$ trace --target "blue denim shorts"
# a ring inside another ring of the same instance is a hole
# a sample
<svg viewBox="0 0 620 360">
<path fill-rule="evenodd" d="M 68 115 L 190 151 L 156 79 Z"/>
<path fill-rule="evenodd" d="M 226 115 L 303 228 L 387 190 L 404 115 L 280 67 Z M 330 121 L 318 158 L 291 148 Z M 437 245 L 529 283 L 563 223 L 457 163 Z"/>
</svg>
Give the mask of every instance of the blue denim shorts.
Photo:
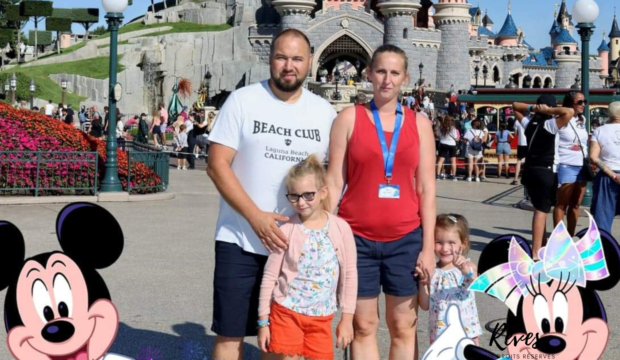
<svg viewBox="0 0 620 360">
<path fill-rule="evenodd" d="M 386 242 L 373 241 L 354 234 L 357 250 L 358 290 L 358 297 L 371 297 L 378 296 L 382 291 L 388 295 L 402 297 L 418 295 L 418 281 L 414 274 L 418 256 L 422 249 L 422 231 L 419 227 L 398 240 Z"/>
<path fill-rule="evenodd" d="M 497 145 L 496 154 L 499 155 L 511 155 L 511 148 L 509 143 L 498 143 Z"/>
<path fill-rule="evenodd" d="M 561 186 L 563 184 L 569 184 L 577 182 L 584 182 L 585 180 L 581 172 L 582 168 L 581 166 L 576 166 L 570 165 L 560 164 L 557 169 L 558 179 L 558 186 Z"/>
</svg>

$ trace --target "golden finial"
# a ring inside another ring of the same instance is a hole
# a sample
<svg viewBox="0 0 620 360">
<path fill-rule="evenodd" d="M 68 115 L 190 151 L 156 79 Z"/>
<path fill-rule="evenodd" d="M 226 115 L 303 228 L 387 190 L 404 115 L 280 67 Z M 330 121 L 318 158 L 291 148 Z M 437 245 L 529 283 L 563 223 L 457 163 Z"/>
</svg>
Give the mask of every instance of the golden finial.
<svg viewBox="0 0 620 360">
<path fill-rule="evenodd" d="M 554 19 L 556 19 L 558 14 L 557 12 L 559 7 L 560 7 L 560 5 L 556 3 L 554 7 Z"/>
</svg>

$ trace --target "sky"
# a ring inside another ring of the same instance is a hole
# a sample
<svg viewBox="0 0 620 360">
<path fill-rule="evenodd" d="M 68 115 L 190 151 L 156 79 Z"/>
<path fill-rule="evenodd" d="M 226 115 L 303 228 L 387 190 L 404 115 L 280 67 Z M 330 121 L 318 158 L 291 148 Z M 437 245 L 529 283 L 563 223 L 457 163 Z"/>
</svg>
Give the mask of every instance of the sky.
<svg viewBox="0 0 620 360">
<path fill-rule="evenodd" d="M 512 0 L 512 16 L 517 26 L 522 28 L 526 36 L 525 41 L 535 48 L 539 49 L 550 45 L 549 29 L 551 29 L 555 4 L 559 4 L 562 0 Z M 620 6 L 620 1 L 614 0 L 595 0 L 600 7 L 600 14 L 595 24 L 596 28 L 592 37 L 590 47 L 590 54 L 597 54 L 597 49 L 601 43 L 603 30 L 608 34 L 611 28 L 614 14 L 614 5 Z M 508 6 L 508 0 L 469 0 L 470 4 L 486 9 L 494 23 L 493 31 L 498 32 L 507 16 Z M 89 7 L 99 7 L 101 22 L 91 28 L 91 30 L 100 25 L 105 25 L 104 12 L 101 0 L 53 0 L 54 7 L 61 8 L 69 8 L 78 6 Z M 126 22 L 144 14 L 151 0 L 133 0 L 133 5 L 128 7 L 124 13 Z M 73 31 L 77 33 L 84 33 L 83 26 L 74 23 Z M 570 13 L 574 4 L 577 0 L 566 0 Z M 579 36 L 576 29 L 572 36 L 580 43 Z M 30 21 L 26 27 L 26 32 L 34 26 Z M 44 29 L 44 25 L 40 25 L 40 29 Z"/>
</svg>

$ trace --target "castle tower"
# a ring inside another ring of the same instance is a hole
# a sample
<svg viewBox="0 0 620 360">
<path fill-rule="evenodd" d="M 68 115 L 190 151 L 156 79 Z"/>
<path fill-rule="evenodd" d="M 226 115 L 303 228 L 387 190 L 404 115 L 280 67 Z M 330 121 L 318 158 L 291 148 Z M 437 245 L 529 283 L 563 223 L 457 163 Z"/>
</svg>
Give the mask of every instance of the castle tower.
<svg viewBox="0 0 620 360">
<path fill-rule="evenodd" d="M 421 7 L 420 0 L 387 0 L 377 4 L 381 12 L 385 17 L 384 30 L 384 44 L 389 44 L 397 46 L 404 50 L 408 58 L 408 70 L 410 77 L 410 83 L 415 84 L 419 79 L 419 73 L 418 66 L 420 62 L 420 56 L 414 50 L 412 39 L 414 26 L 413 20 L 417 17 L 417 13 Z"/>
<path fill-rule="evenodd" d="M 488 12 L 485 8 L 485 15 L 483 19 L 482 20 L 482 25 L 489 30 L 492 31 L 493 26 L 494 24 L 490 17 L 488 16 Z"/>
<path fill-rule="evenodd" d="M 611 31 L 609 35 L 610 41 L 610 48 L 611 60 L 612 62 L 618 60 L 620 57 L 620 29 L 617 22 L 616 15 L 615 13 Z"/>
<path fill-rule="evenodd" d="M 465 0 L 440 0 L 434 5 L 436 12 L 433 18 L 438 29 L 442 31 L 441 36 L 441 47 L 438 54 L 437 71 L 437 88 L 443 90 L 449 90 L 453 84 L 455 90 L 465 89 L 469 89 L 471 85 L 470 81 L 470 77 L 469 34 L 469 26 L 471 18 L 469 12 L 470 4 Z"/>
<path fill-rule="evenodd" d="M 281 31 L 289 28 L 293 28 L 301 30 L 305 30 L 310 19 L 310 15 L 316 5 L 315 0 L 273 0 L 272 3 L 281 17 Z"/>
<path fill-rule="evenodd" d="M 511 14 L 511 3 L 509 0 L 508 10 L 508 14 L 502 27 L 497 35 L 498 45 L 503 46 L 517 46 L 519 42 L 519 35 L 517 26 L 516 26 Z"/>
<path fill-rule="evenodd" d="M 559 12 L 558 16 L 556 20 L 561 28 L 568 30 L 569 34 L 573 35 L 574 26 L 572 22 L 572 17 L 568 12 L 568 8 L 566 4 L 566 0 L 563 0 L 559 10 Z"/>
<path fill-rule="evenodd" d="M 600 59 L 602 70 L 600 76 L 600 77 L 604 82 L 605 78 L 609 75 L 609 55 L 610 49 L 606 41 L 605 37 L 605 32 L 603 32 L 603 39 L 601 44 L 598 49 L 598 52 Z"/>
</svg>

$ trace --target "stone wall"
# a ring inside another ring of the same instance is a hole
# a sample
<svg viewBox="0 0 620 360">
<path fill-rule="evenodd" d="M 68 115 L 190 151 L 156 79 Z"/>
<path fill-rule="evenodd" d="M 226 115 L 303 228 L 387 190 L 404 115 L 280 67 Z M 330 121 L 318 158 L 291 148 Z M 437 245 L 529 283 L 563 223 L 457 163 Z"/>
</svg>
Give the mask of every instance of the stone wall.
<svg viewBox="0 0 620 360">
<path fill-rule="evenodd" d="M 441 34 L 441 47 L 439 51 L 437 65 L 437 89 L 447 91 L 454 85 L 454 90 L 469 89 L 470 85 L 470 67 L 469 44 L 469 26 L 466 22 L 442 21 L 437 24 Z"/>
<path fill-rule="evenodd" d="M 172 23 L 181 21 L 209 25 L 217 25 L 225 23 L 228 21 L 226 3 L 211 1 L 207 1 L 200 3 L 190 2 L 182 2 L 180 5 L 161 10 L 157 13 L 147 12 L 144 18 L 144 23 L 148 25 L 160 23 Z"/>
</svg>

